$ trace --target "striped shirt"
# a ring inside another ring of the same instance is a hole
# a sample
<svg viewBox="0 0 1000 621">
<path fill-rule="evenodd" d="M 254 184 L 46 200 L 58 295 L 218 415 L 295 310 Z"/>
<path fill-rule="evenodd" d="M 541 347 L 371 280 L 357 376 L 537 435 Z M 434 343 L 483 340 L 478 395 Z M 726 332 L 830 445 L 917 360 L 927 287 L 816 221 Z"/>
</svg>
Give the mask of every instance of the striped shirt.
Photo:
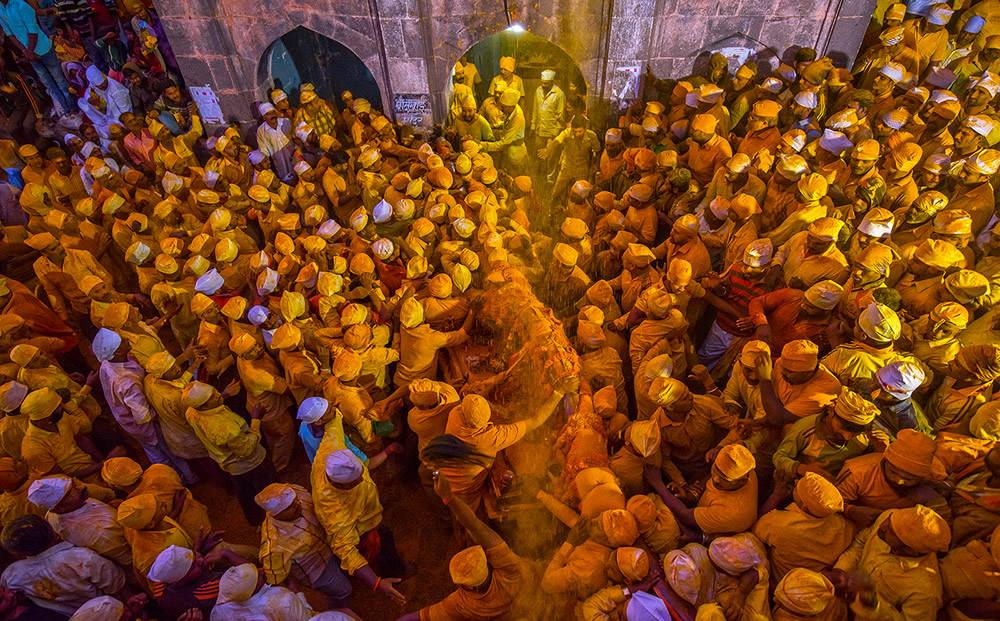
<svg viewBox="0 0 1000 621">
<path fill-rule="evenodd" d="M 64 22 L 75 30 L 84 38 L 91 38 L 93 34 L 90 21 L 94 14 L 87 0 L 54 0 L 54 5 L 57 10 L 59 16 Z"/>
<path fill-rule="evenodd" d="M 191 608 L 197 608 L 207 615 L 214 608 L 219 591 L 219 582 L 223 572 L 210 570 L 192 582 L 182 585 L 151 582 L 151 589 L 153 598 L 162 609 L 168 618 L 177 618 Z"/>
<path fill-rule="evenodd" d="M 744 316 L 748 315 L 748 308 L 751 301 L 755 298 L 769 292 L 770 288 L 765 285 L 763 279 L 759 282 L 752 282 L 746 278 L 742 265 L 734 264 L 723 281 L 726 293 L 724 299 L 738 309 L 744 312 Z M 720 311 L 717 315 L 717 321 L 721 329 L 730 334 L 747 338 L 753 334 L 753 328 L 746 330 L 741 330 L 736 323 L 739 318 Z"/>
</svg>

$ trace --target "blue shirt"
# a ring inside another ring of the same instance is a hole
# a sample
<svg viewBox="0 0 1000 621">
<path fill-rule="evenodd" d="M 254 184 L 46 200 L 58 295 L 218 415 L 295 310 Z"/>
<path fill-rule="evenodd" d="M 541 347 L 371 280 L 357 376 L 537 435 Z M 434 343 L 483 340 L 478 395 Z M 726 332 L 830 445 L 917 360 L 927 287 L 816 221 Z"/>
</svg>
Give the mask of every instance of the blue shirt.
<svg viewBox="0 0 1000 621">
<path fill-rule="evenodd" d="M 34 51 L 36 55 L 43 56 L 53 49 L 51 40 L 40 28 L 34 9 L 23 0 L 10 0 L 6 6 L 0 4 L 0 26 L 6 34 L 13 36 L 27 49 L 29 34 L 36 34 L 38 38 Z"/>
<path fill-rule="evenodd" d="M 322 436 L 316 437 L 311 430 L 308 423 L 302 422 L 299 427 L 298 434 L 302 441 L 310 463 L 314 461 L 315 456 L 322 440 Z M 365 454 L 352 444 L 345 434 L 344 438 L 346 447 L 353 453 L 367 466 L 368 462 L 368 458 Z"/>
</svg>

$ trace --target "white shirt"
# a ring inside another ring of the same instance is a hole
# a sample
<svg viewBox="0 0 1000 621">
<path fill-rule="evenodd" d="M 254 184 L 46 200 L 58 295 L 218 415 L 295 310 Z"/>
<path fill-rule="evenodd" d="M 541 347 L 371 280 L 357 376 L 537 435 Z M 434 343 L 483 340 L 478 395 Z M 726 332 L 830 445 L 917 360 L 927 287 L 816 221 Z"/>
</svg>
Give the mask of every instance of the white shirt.
<svg viewBox="0 0 1000 621">
<path fill-rule="evenodd" d="M 125 574 L 113 562 L 86 548 L 74 546 L 66 541 L 53 546 L 36 556 L 12 563 L 0 576 L 0 585 L 8 589 L 22 591 L 37 605 L 70 616 L 81 606 L 93 598 L 117 593 L 125 584 Z"/>
<path fill-rule="evenodd" d="M 281 180 L 287 180 L 292 173 L 292 154 L 295 146 L 290 139 L 292 133 L 291 122 L 286 117 L 278 117 L 276 128 L 272 128 L 265 122 L 261 123 L 257 130 L 258 149 L 270 157 Z"/>
<path fill-rule="evenodd" d="M 145 374 L 141 366 L 132 359 L 124 363 L 102 362 L 99 373 L 104 395 L 115 418 L 126 432 L 141 443 L 157 444 L 156 432 L 152 421 L 154 413 L 147 400 L 143 388 L 143 379 Z"/>
<path fill-rule="evenodd" d="M 87 548 L 124 566 L 129 566 L 132 562 L 131 548 L 125 537 L 123 527 L 117 522 L 117 510 L 105 503 L 89 498 L 81 507 L 68 513 L 58 514 L 49 511 L 45 517 L 58 535 L 65 541 L 74 545 Z"/>
<path fill-rule="evenodd" d="M 536 130 L 538 135 L 542 137 L 555 137 L 565 128 L 562 122 L 562 118 L 565 107 L 565 96 L 562 90 L 554 84 L 546 95 L 541 86 L 537 87 L 535 94 L 531 124 L 532 130 Z"/>
<path fill-rule="evenodd" d="M 247 600 L 240 602 L 228 602 L 216 605 L 211 612 L 210 621 L 309 621 L 314 613 L 307 603 L 303 594 L 296 594 L 283 587 L 272 586 L 264 584 L 259 591 Z"/>
</svg>

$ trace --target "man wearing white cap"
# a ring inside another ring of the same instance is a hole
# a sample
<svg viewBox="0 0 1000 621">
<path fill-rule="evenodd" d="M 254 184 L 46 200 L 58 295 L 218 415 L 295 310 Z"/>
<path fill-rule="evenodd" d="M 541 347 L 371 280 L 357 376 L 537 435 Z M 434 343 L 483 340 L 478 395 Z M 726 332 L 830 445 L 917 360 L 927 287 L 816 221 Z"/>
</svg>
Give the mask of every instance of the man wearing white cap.
<svg viewBox="0 0 1000 621">
<path fill-rule="evenodd" d="M 144 390 L 145 371 L 130 354 L 132 346 L 113 331 L 103 328 L 94 337 L 93 350 L 100 363 L 99 375 L 102 388 L 112 414 L 126 433 L 139 442 L 151 462 L 168 465 L 177 471 L 186 486 L 199 480 L 185 460 L 174 455 L 170 450 L 155 418 L 156 412 L 148 403 Z"/>
<path fill-rule="evenodd" d="M 216 605 L 211 612 L 211 621 L 245 621 L 249 619 L 281 619 L 285 621 L 309 621 L 315 613 L 306 601 L 304 593 L 295 593 L 283 587 L 266 584 L 260 571 L 254 565 L 247 563 L 229 568 L 219 580 L 219 593 Z"/>
<path fill-rule="evenodd" d="M 894 439 L 901 429 L 914 429 L 922 433 L 931 434 L 932 428 L 918 403 L 912 400 L 913 393 L 922 385 L 926 377 L 923 367 L 906 360 L 900 360 L 889 363 L 877 371 L 875 375 L 877 390 L 873 395 L 875 404 L 879 410 L 872 427 Z"/>
<path fill-rule="evenodd" d="M 813 91 L 804 90 L 797 93 L 790 104 L 789 113 L 792 120 L 791 124 L 784 128 L 786 131 L 798 129 L 806 133 L 807 140 L 811 142 L 819 137 L 822 129 L 815 117 L 815 110 L 819 104 L 819 95 Z"/>
<path fill-rule="evenodd" d="M 959 33 L 950 36 L 946 47 L 944 58 L 940 62 L 941 67 L 948 67 L 964 58 L 975 51 L 976 47 L 975 43 L 986 22 L 983 18 L 977 15 L 969 16 L 973 9 L 963 12 L 963 19 L 967 20 Z"/>
<path fill-rule="evenodd" d="M 56 475 L 35 480 L 28 489 L 28 500 L 40 508 L 49 512 L 44 517 L 63 540 L 79 546 L 88 548 L 123 567 L 132 566 L 132 550 L 122 527 L 117 520 L 117 509 L 89 497 L 88 487 L 80 481 L 63 475 Z"/>
<path fill-rule="evenodd" d="M 92 65 L 86 69 L 86 75 L 89 85 L 77 103 L 80 108 L 92 122 L 99 135 L 106 140 L 110 138 L 110 127 L 114 124 L 120 124 L 119 116 L 124 113 L 132 112 L 132 105 L 128 89 L 118 81 L 104 74 L 100 69 Z"/>
<path fill-rule="evenodd" d="M 313 464 L 310 476 L 316 516 L 326 531 L 331 550 L 340 560 L 341 568 L 362 580 L 368 587 L 401 605 L 407 599 L 393 587 L 406 572 L 405 564 L 396 551 L 392 532 L 382 524 L 382 506 L 378 496 L 378 491 L 367 470 L 361 462 L 350 450 L 338 447 L 331 433 L 321 445 Z M 375 573 L 372 563 L 377 564 L 379 572 L 392 577 L 382 577 Z"/>
<path fill-rule="evenodd" d="M 753 299 L 748 306 L 749 319 L 755 327 L 755 338 L 769 343 L 772 351 L 781 351 L 786 343 L 801 339 L 809 339 L 826 345 L 826 330 L 832 312 L 843 297 L 843 287 L 833 281 L 822 281 L 814 285 L 804 292 L 798 289 L 787 288 L 778 290 Z"/>
<path fill-rule="evenodd" d="M 292 141 L 292 132 L 291 121 L 287 118 L 279 115 L 273 105 L 269 103 L 261 103 L 258 108 L 262 121 L 256 132 L 259 151 L 270 157 L 279 178 L 283 181 L 289 181 L 292 176 L 292 157 L 295 147 Z"/>
<path fill-rule="evenodd" d="M 859 314 L 854 334 L 856 340 L 838 346 L 822 359 L 822 363 L 837 376 L 845 387 L 864 394 L 870 394 L 879 388 L 874 376 L 884 366 L 897 361 L 907 361 L 923 370 L 927 368 L 912 354 L 895 350 L 893 344 L 900 337 L 901 323 L 897 314 L 886 306 L 877 302 L 873 302 Z M 925 381 L 929 381 L 930 373 L 925 372 Z"/>
<path fill-rule="evenodd" d="M 907 20 L 902 23 L 904 30 L 903 44 L 907 47 L 916 51 L 920 57 L 920 62 L 918 75 L 923 73 L 931 63 L 938 64 L 944 59 L 947 51 L 949 36 L 946 27 L 955 11 L 947 4 L 934 4 L 925 16 Z"/>
<path fill-rule="evenodd" d="M 281 483 L 273 483 L 260 492 L 254 500 L 267 513 L 261 529 L 260 561 L 266 583 L 277 586 L 289 582 L 302 585 L 324 593 L 328 599 L 328 608 L 339 608 L 345 605 L 352 592 L 351 584 L 340 568 L 339 562 L 328 545 L 326 533 L 315 515 L 311 493 L 301 486 Z"/>
<path fill-rule="evenodd" d="M 742 346 L 746 339 L 753 335 L 753 326 L 747 317 L 749 305 L 752 300 L 773 290 L 773 286 L 768 285 L 766 278 L 773 254 L 773 247 L 769 239 L 763 238 L 752 242 L 745 247 L 741 261 L 733 264 L 726 271 L 724 277 L 707 277 L 705 281 L 706 291 L 705 300 L 717 309 L 717 314 L 708 334 L 698 350 L 699 361 L 712 371 L 730 348 L 735 339 Z"/>
</svg>

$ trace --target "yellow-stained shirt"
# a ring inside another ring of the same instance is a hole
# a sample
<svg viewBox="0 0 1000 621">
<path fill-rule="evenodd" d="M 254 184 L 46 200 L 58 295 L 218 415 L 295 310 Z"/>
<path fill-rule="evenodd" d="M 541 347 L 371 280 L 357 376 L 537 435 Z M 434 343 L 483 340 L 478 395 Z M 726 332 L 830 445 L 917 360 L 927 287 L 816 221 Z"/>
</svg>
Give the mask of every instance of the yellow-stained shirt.
<svg viewBox="0 0 1000 621">
<path fill-rule="evenodd" d="M 737 490 L 727 491 L 718 489 L 712 480 L 708 481 L 706 488 L 699 500 L 698 505 L 693 511 L 695 520 L 699 528 L 706 534 L 719 534 L 726 535 L 739 533 L 749 530 L 757 518 L 758 481 L 755 473 L 751 471 L 747 483 Z"/>
<path fill-rule="evenodd" d="M 185 418 L 207 450 L 211 458 L 228 474 L 239 475 L 250 471 L 257 467 L 266 457 L 266 451 L 261 444 L 260 419 L 253 419 L 248 426 L 242 417 L 223 405 L 205 410 L 186 409 Z"/>
<path fill-rule="evenodd" d="M 395 386 L 407 385 L 415 379 L 420 378 L 436 379 L 438 350 L 462 343 L 468 338 L 463 329 L 447 332 L 436 331 L 424 322 L 414 328 L 400 327 L 400 358 L 394 377 Z"/>
<path fill-rule="evenodd" d="M 159 379 L 148 373 L 144 378 L 144 387 L 147 400 L 156 412 L 160 427 L 169 448 L 177 456 L 186 459 L 196 459 L 208 456 L 208 451 L 185 418 L 185 409 L 181 403 L 181 394 L 192 378 L 190 373 L 186 372 L 176 380 Z"/>
<path fill-rule="evenodd" d="M 512 552 L 505 542 L 484 551 L 491 570 L 490 584 L 484 591 L 480 592 L 459 588 L 443 600 L 420 611 L 421 621 L 462 621 L 470 619 L 506 619 L 511 612 L 528 575 L 520 558 Z"/>
<path fill-rule="evenodd" d="M 333 556 L 326 540 L 326 533 L 315 514 L 311 495 L 304 487 L 292 485 L 302 510 L 302 516 L 292 521 L 278 520 L 268 513 L 261 529 L 261 544 L 259 558 L 268 584 L 276 585 L 283 583 L 291 574 L 298 580 L 314 585 L 319 580 Z"/>
<path fill-rule="evenodd" d="M 124 530 L 117 520 L 117 510 L 102 502 L 88 498 L 80 508 L 70 512 L 59 514 L 49 511 L 44 517 L 62 539 L 75 545 L 88 548 L 101 555 L 114 561 L 120 565 L 127 566 L 132 563 L 132 550 L 125 537 Z"/>
<path fill-rule="evenodd" d="M 91 423 L 84 417 L 65 413 L 56 425 L 58 430 L 52 432 L 44 430 L 32 424 L 29 425 L 22 443 L 22 455 L 32 473 L 38 476 L 44 476 L 57 467 L 64 473 L 71 476 L 95 464 L 92 457 L 81 449 L 75 439 L 75 435 L 90 433 Z"/>
<path fill-rule="evenodd" d="M 378 496 L 378 491 L 367 469 L 363 469 L 362 481 L 347 491 L 333 486 L 326 474 L 325 467 L 326 458 L 332 451 L 342 448 L 334 438 L 336 434 L 325 433 L 313 463 L 310 477 L 315 513 L 326 532 L 328 545 L 341 562 L 341 567 L 351 575 L 369 563 L 358 549 L 361 538 L 378 527 L 382 520 L 383 509 Z"/>
<path fill-rule="evenodd" d="M 753 534 L 768 546 L 772 572 L 777 582 L 793 568 L 802 567 L 818 572 L 826 571 L 832 568 L 841 554 L 848 548 L 855 536 L 855 527 L 843 514 L 837 513 L 821 518 L 806 514 L 797 504 L 793 503 L 787 509 L 771 511 L 760 518 L 753 527 Z"/>
<path fill-rule="evenodd" d="M 880 516 L 871 527 L 860 532 L 852 544 L 836 563 L 835 568 L 845 571 L 859 570 L 871 576 L 875 586 L 877 605 L 875 610 L 860 608 L 857 603 L 852 606 L 857 620 L 917 620 L 934 619 L 943 602 L 942 582 L 938 560 L 934 553 L 916 557 L 903 557 L 892 554 L 889 545 L 877 535 L 879 527 L 891 516 L 892 511 L 887 511 Z"/>
</svg>

